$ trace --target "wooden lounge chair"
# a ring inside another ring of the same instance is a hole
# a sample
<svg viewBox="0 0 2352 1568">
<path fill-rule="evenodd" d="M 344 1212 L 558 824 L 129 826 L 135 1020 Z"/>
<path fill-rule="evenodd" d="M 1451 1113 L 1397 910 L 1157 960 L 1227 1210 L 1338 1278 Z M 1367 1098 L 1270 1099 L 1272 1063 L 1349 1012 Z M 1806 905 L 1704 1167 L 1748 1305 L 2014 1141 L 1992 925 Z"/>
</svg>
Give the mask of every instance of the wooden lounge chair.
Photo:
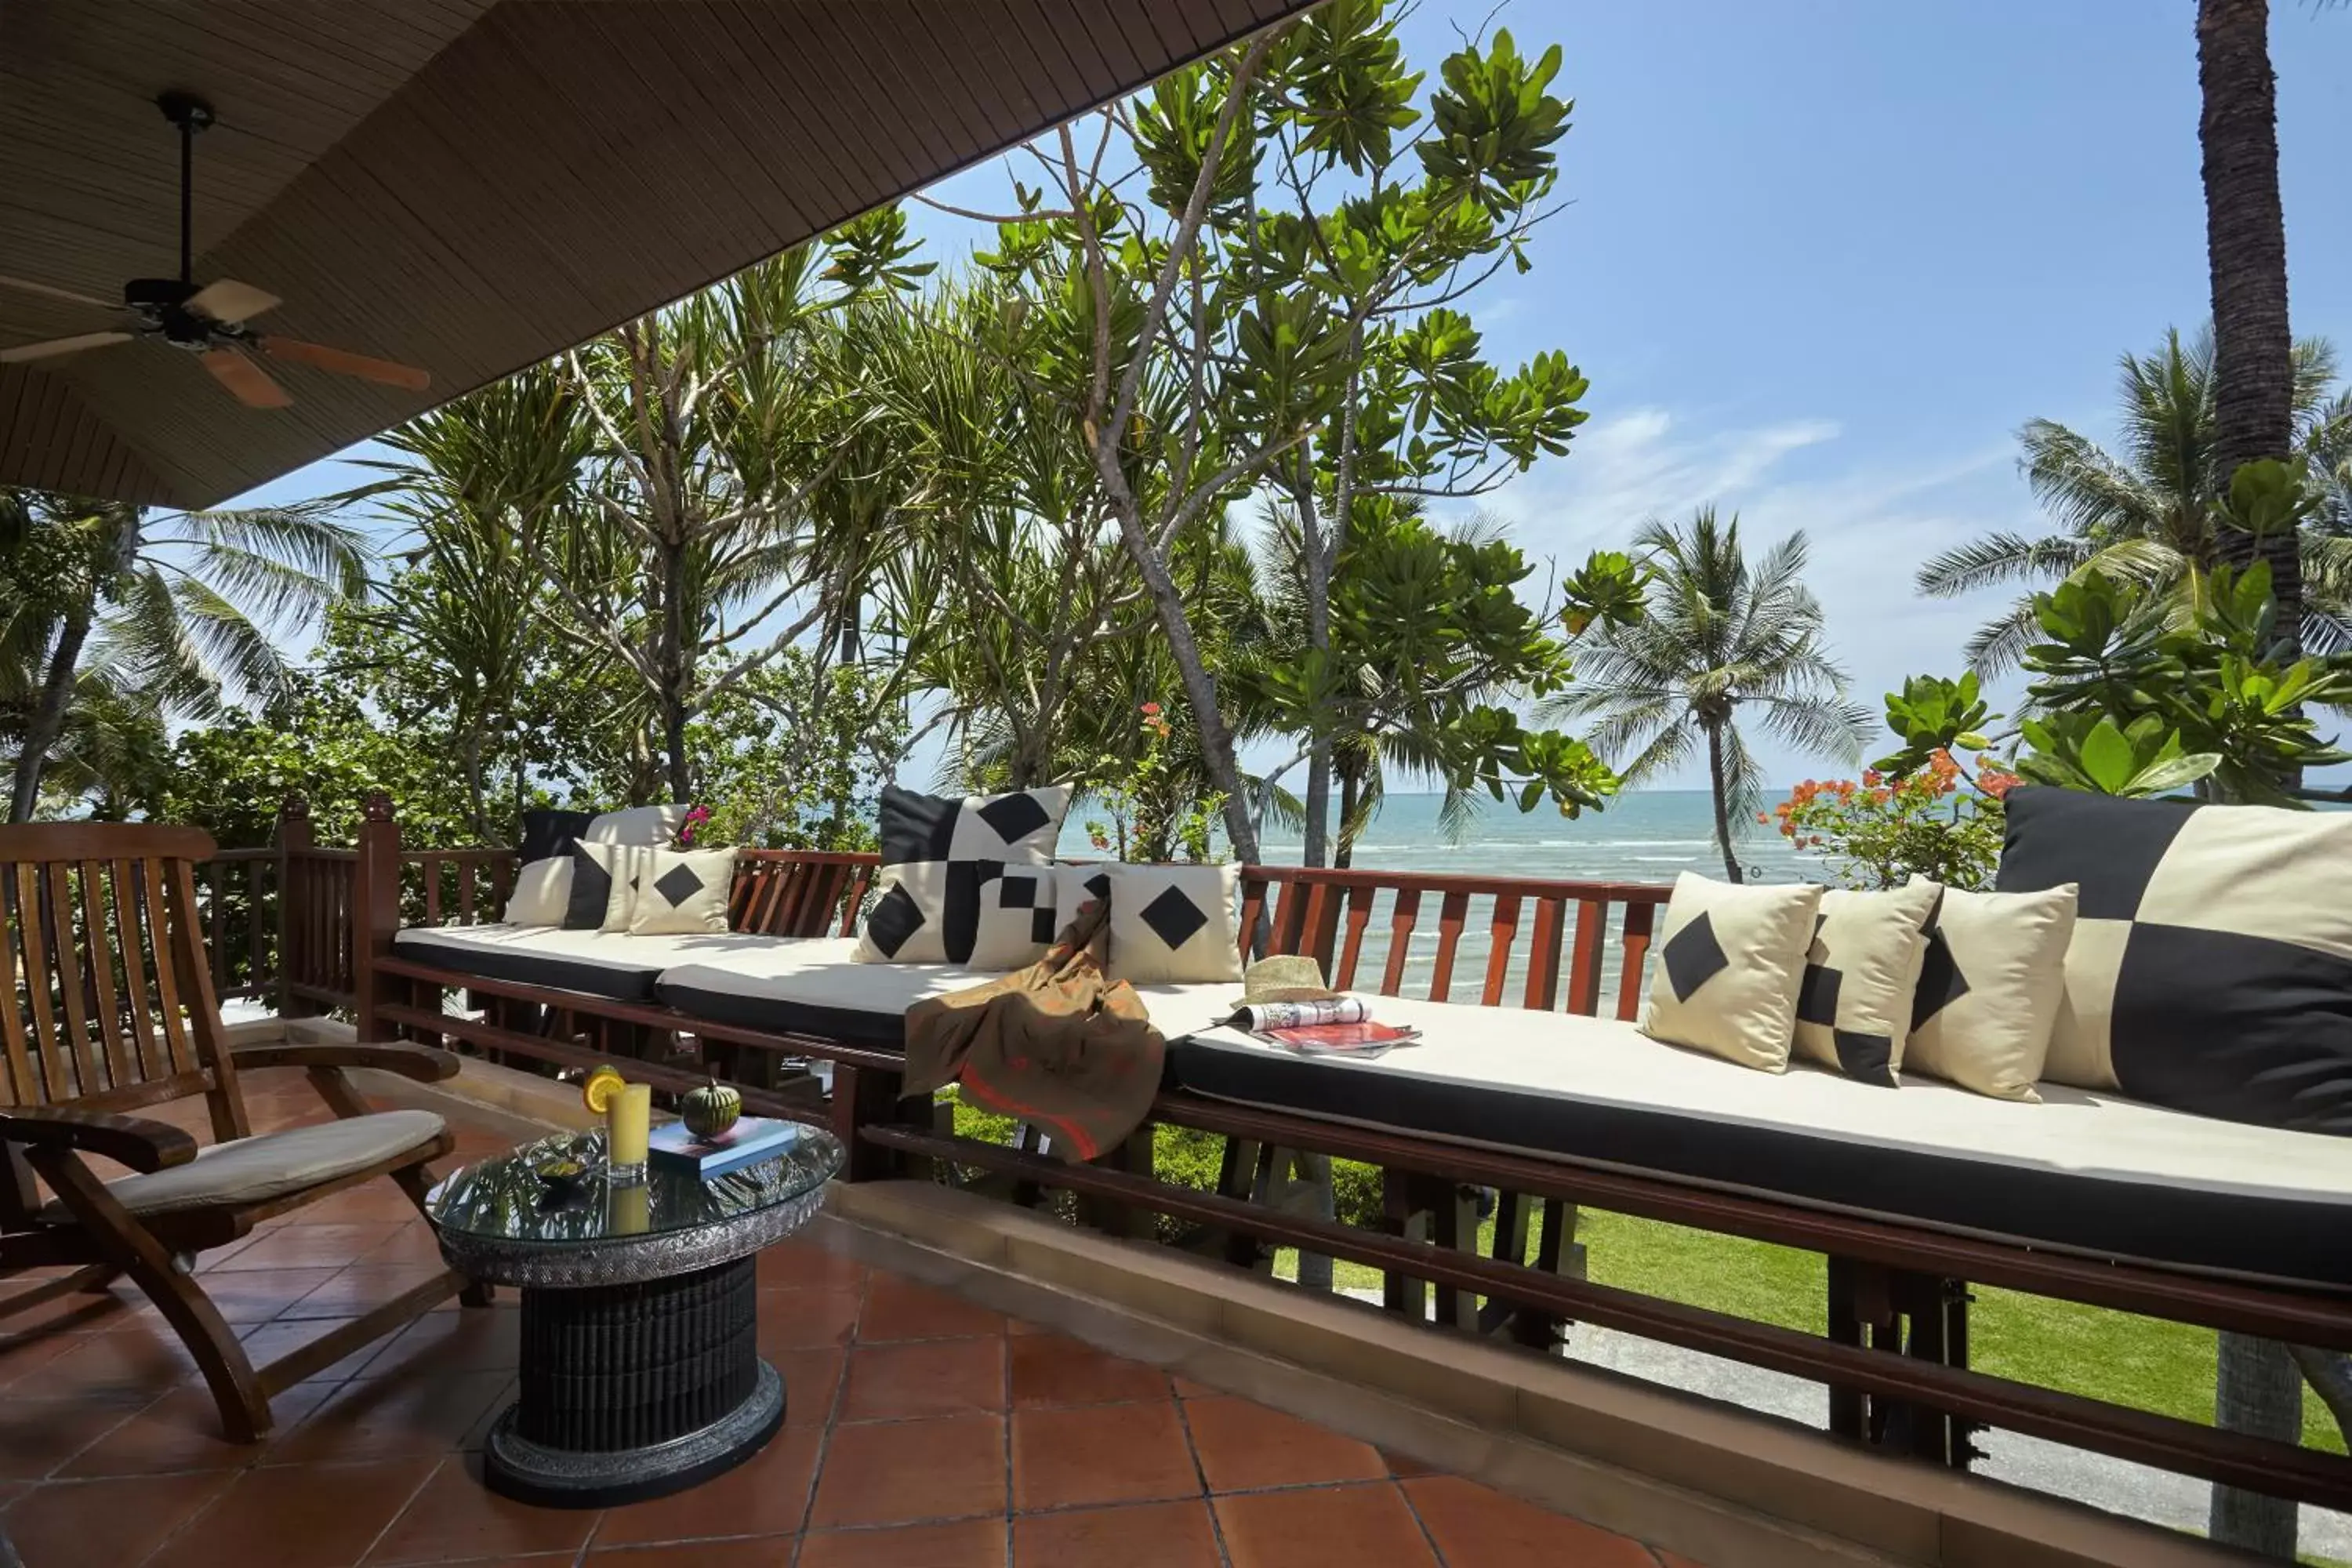
<svg viewBox="0 0 2352 1568">
<path fill-rule="evenodd" d="M 130 1276 L 177 1331 L 202 1369 L 232 1440 L 254 1442 L 271 1429 L 270 1397 L 460 1292 L 474 1305 L 489 1298 L 453 1271 L 411 1289 L 270 1364 L 256 1370 L 193 1271 L 194 1256 L 247 1235 L 257 1223 L 379 1176 L 389 1176 L 421 1208 L 432 1180 L 426 1163 L 455 1146 L 441 1118 L 419 1110 L 372 1113 L 341 1068 L 369 1066 L 430 1081 L 456 1073 L 457 1058 L 419 1045 L 274 1045 L 228 1048 L 205 954 L 192 866 L 215 849 L 204 832 L 170 826 L 67 824 L 0 827 L 0 1142 L 8 1167 L 0 1184 L 0 1276 L 44 1266 L 71 1270 L 0 1302 L 6 1313 Z M 300 1066 L 336 1117 L 322 1124 L 253 1136 L 236 1076 L 244 1068 Z M 201 1150 L 186 1131 L 132 1112 L 201 1093 L 217 1142 Z M 134 1173 L 105 1181 L 83 1159 L 94 1153 Z"/>
</svg>

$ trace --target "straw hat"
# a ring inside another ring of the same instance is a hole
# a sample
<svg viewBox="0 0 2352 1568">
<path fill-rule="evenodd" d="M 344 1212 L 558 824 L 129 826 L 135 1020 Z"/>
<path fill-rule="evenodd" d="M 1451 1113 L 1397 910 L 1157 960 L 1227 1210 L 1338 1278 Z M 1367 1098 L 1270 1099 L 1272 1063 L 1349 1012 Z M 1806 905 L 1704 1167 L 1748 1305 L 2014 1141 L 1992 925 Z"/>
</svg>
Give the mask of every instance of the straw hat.
<svg viewBox="0 0 2352 1568">
<path fill-rule="evenodd" d="M 1276 955 L 1260 959 L 1244 969 L 1242 1005 L 1332 999 L 1341 994 L 1326 987 L 1320 967 L 1313 958 L 1303 955 Z"/>
</svg>

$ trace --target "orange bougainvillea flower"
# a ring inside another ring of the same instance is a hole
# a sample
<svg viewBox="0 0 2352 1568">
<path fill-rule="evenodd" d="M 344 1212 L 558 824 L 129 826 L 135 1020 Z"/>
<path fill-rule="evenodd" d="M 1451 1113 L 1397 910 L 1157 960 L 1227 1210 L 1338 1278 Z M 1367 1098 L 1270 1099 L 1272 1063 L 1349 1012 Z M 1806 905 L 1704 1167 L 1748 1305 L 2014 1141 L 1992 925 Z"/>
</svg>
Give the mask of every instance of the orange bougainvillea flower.
<svg viewBox="0 0 2352 1568">
<path fill-rule="evenodd" d="M 1875 769 L 1865 769 L 1863 777 L 1863 781 L 1865 785 L 1874 787 L 1880 785 L 1883 782 L 1883 775 Z"/>
<path fill-rule="evenodd" d="M 1147 701 L 1140 705 L 1139 711 L 1148 717 L 1157 717 L 1161 711 L 1161 706 L 1155 701 Z"/>
<path fill-rule="evenodd" d="M 1990 768 L 1985 768 L 1979 772 L 1978 785 L 1981 792 L 1994 800 L 2002 800 L 2008 793 L 2021 783 L 2019 775 Z"/>
</svg>

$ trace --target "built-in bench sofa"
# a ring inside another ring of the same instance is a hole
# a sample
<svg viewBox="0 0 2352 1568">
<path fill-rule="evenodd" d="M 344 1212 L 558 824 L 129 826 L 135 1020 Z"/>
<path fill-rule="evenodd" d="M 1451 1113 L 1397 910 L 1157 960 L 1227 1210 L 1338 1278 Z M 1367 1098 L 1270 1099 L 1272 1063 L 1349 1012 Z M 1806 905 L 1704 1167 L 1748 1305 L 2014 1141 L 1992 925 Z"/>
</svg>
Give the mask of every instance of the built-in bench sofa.
<svg viewBox="0 0 2352 1568">
<path fill-rule="evenodd" d="M 1989 1284 L 2323 1347 L 2352 1351 L 2352 1141 L 2213 1121 L 2081 1090 L 2047 1087 L 2041 1105 L 1995 1100 L 1918 1078 L 1892 1091 L 1802 1066 L 1778 1077 L 1658 1044 L 1633 1029 L 1650 932 L 1665 888 L 1270 868 L 1244 868 L 1244 923 L 1265 951 L 1313 953 L 1350 989 L 1376 920 L 1387 936 L 1380 1016 L 1423 1028 L 1426 1044 L 1371 1060 L 1303 1059 L 1211 1024 L 1234 999 L 1234 984 L 1140 988 L 1171 1047 L 1154 1120 L 1225 1137 L 1226 1174 L 1214 1193 L 1156 1180 L 1149 1130 L 1090 1166 L 960 1136 L 898 1092 L 906 1007 L 988 977 L 953 965 L 861 965 L 849 960 L 870 866 L 855 857 L 746 853 L 728 934 L 651 937 L 415 921 L 417 872 L 441 878 L 447 852 L 404 856 L 387 813 L 362 832 L 354 945 L 362 1032 L 402 1032 L 569 1066 L 604 1051 L 641 1055 L 648 1034 L 690 1032 L 742 1079 L 756 1108 L 829 1123 L 851 1144 L 853 1181 L 957 1168 L 997 1172 L 1018 1189 L 1075 1192 L 1089 1216 L 1122 1210 L 1192 1222 L 1238 1263 L 1286 1245 L 1382 1268 L 1392 1310 L 1460 1324 L 1550 1347 L 1567 1321 L 1591 1321 L 1822 1381 L 1835 1432 L 1964 1468 L 1975 1426 L 2000 1425 L 2240 1486 L 2352 1507 L 2352 1461 L 2000 1379 L 1969 1369 L 1968 1283 Z M 1567 1237 L 1579 1203 L 1808 1248 L 1829 1257 L 1829 1334 L 1811 1336 L 1578 1279 Z M 1386 1222 L 1379 1233 L 1249 1201 L 1280 1151 L 1364 1160 L 1385 1171 Z M 512 863 L 467 851 L 464 906 L 494 905 Z M 1459 950 L 1482 929 L 1486 955 L 1476 1006 L 1451 1000 Z M 830 1095 L 751 1065 L 787 1057 L 830 1060 Z M 1500 1203 L 1494 1248 L 1477 1252 L 1480 1192 Z M 1428 1000 L 1400 995 L 1407 973 L 1426 961 Z M 1532 1267 L 1519 1261 L 1538 1215 L 1544 1245 Z M 1605 982 L 1617 1016 L 1599 1017 Z"/>
</svg>

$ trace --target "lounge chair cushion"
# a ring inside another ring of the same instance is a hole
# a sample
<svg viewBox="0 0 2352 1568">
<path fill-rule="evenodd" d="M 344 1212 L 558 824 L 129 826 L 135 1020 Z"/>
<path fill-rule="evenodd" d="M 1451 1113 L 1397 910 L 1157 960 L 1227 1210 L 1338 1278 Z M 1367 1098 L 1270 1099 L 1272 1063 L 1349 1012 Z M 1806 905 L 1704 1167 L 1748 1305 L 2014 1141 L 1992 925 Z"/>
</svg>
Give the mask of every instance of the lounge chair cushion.
<svg viewBox="0 0 2352 1568">
<path fill-rule="evenodd" d="M 1703 1050 L 1750 1068 L 1779 1073 L 1788 1067 L 1799 994 L 1822 890 L 1811 885 L 1745 886 L 1721 882 L 1685 871 L 1677 878 L 1664 915 L 1642 1028 L 1660 1041 Z"/>
<path fill-rule="evenodd" d="M 2126 799 L 2035 787 L 2011 793 L 1998 888 L 2012 892 L 2079 883 L 2081 903 L 2065 963 L 2066 1000 L 2052 1040 L 2044 1078 L 2104 1089 L 2208 1116 L 2352 1136 L 2352 814 Z"/>
<path fill-rule="evenodd" d="M 653 997 L 655 982 L 666 966 L 694 955 L 697 942 L 727 942 L 734 938 L 634 937 L 625 933 L 525 927 L 503 924 L 410 928 L 398 932 L 394 942 L 398 955 L 467 974 L 626 1001 L 645 1001 Z"/>
<path fill-rule="evenodd" d="M 1055 935 L 1054 880 L 1049 866 L 1069 800 L 1068 789 L 1054 785 L 990 796 L 946 797 L 885 786 L 877 816 L 882 869 L 856 950 L 857 961 L 869 963 L 951 963 L 1001 972 L 1025 965 L 1041 957 Z"/>
<path fill-rule="evenodd" d="M 1223 1028 L 1171 1042 L 1171 1084 L 1205 1096 L 1586 1165 L 1654 1174 L 1814 1207 L 1967 1233 L 2011 1237 L 2110 1260 L 2137 1260 L 2337 1289 L 2352 1289 L 2352 1141 L 2215 1121 L 2106 1095 L 2044 1084 L 2042 1105 L 2011 1103 L 1910 1075 L 1893 1094 L 1802 1062 L 1775 1079 L 1643 1037 L 1632 1025 L 1570 1015 L 1380 999 L 1376 1016 L 1423 1030 L 1422 1043 L 1371 1059 L 1300 1057 Z"/>
<path fill-rule="evenodd" d="M 1943 888 L 1930 919 L 1927 952 L 1911 1008 L 1911 1034 L 1903 1059 L 1904 1069 L 1939 1078 L 1988 1096 L 2021 1101 L 2036 1101 L 2051 1037 L 2063 1001 L 2066 955 L 2075 921 L 2076 889 L 2071 884 L 2033 893 L 1986 893 Z M 1937 884 L 1915 877 L 1913 887 L 1936 890 Z"/>
<path fill-rule="evenodd" d="M 551 808 L 535 808 L 523 812 L 520 859 L 526 865 L 543 859 L 567 855 L 572 846 L 586 836 L 596 819 L 593 813 Z"/>
<path fill-rule="evenodd" d="M 1003 973 L 951 964 L 872 964 L 855 962 L 856 938 L 779 939 L 729 937 L 680 961 L 663 972 L 655 989 L 658 1001 L 691 1016 L 763 1031 L 804 1034 L 851 1045 L 903 1048 L 905 1012 L 919 1001 L 985 984 Z M 1170 1037 L 1205 1026 L 1231 1009 L 1232 986 L 1221 985 L 1147 985 L 1137 988 L 1154 1024 Z"/>
<path fill-rule="evenodd" d="M 1237 911 L 1239 867 L 1234 865 L 1118 865 L 1110 866 L 1110 976 L 1137 984 L 1198 984 L 1240 981 L 1242 974 Z"/>
<path fill-rule="evenodd" d="M 212 1205 L 254 1204 L 315 1186 L 428 1145 L 445 1131 L 443 1118 L 426 1110 L 401 1110 L 341 1120 L 205 1146 L 189 1163 L 119 1178 L 108 1184 L 108 1191 L 133 1214 L 155 1214 Z M 68 1212 L 59 1200 L 42 1210 L 46 1218 L 68 1217 Z"/>
<path fill-rule="evenodd" d="M 1829 889 L 1823 893 L 1804 968 L 1793 1032 L 1792 1053 L 1799 1058 L 1838 1068 L 1853 1079 L 1884 1087 L 1895 1088 L 1926 945 L 1925 928 L 1941 887 L 1930 881 L 1879 891 Z"/>
</svg>

